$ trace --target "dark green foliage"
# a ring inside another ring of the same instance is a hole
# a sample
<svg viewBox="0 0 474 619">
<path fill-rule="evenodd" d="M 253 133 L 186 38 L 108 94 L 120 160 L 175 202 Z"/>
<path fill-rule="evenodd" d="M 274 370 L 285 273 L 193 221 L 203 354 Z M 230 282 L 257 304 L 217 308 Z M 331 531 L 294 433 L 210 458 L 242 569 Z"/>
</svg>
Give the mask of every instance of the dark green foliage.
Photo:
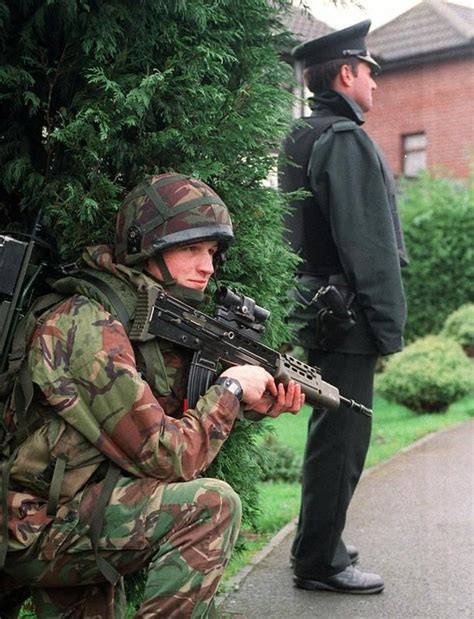
<svg viewBox="0 0 474 619">
<path fill-rule="evenodd" d="M 460 345 L 452 339 L 431 335 L 420 339 L 407 346 L 402 352 L 391 357 L 387 362 L 384 372 L 376 377 L 377 393 L 382 397 L 406 406 L 417 412 L 440 412 L 445 410 L 450 404 L 474 391 L 474 363 L 464 354 Z"/>
<path fill-rule="evenodd" d="M 300 482 L 302 471 L 302 459 L 298 458 L 292 448 L 279 441 L 272 433 L 268 433 L 261 444 L 266 454 L 262 477 L 262 481 L 282 481 L 292 483 Z"/>
<path fill-rule="evenodd" d="M 441 335 L 452 338 L 462 345 L 465 349 L 474 350 L 474 303 L 465 304 L 449 315 L 445 322 L 441 331 Z"/>
<path fill-rule="evenodd" d="M 72 253 L 83 244 L 110 234 L 110 220 L 122 196 L 147 173 L 172 169 L 198 176 L 216 188 L 234 211 L 244 205 L 247 216 L 259 220 L 269 201 L 278 212 L 278 199 L 274 196 L 264 205 L 260 199 L 261 183 L 269 170 L 271 149 L 278 144 L 285 126 L 287 94 L 279 86 L 288 75 L 276 52 L 281 39 L 271 28 L 275 20 L 266 0 L 219 1 L 183 0 L 102 1 L 88 0 L 32 0 L 21 2 L 9 0 L 0 3 L 2 25 L 1 72 L 2 139 L 0 161 L 2 182 L 0 200 L 10 219 L 16 220 L 20 211 L 34 211 L 44 205 L 59 235 L 62 251 Z"/>
<path fill-rule="evenodd" d="M 276 191 L 265 184 L 276 150 L 288 126 L 290 95 L 280 84 L 290 81 L 290 69 L 279 60 L 279 51 L 289 37 L 278 26 L 273 3 L 257 0 L 0 0 L 0 214 L 3 224 L 28 231 L 35 213 L 43 207 L 48 228 L 55 231 L 64 258 L 75 258 L 83 245 L 112 240 L 114 215 L 124 195 L 147 174 L 173 170 L 191 174 L 210 184 L 230 207 L 238 239 L 220 275 L 223 283 L 235 286 L 273 312 L 266 337 L 273 346 L 286 339 L 286 295 L 295 258 L 281 242 L 283 202 Z M 223 476 L 243 498 L 245 519 L 251 522 L 258 505 L 254 481 L 259 477 L 258 451 L 253 442 L 259 427 L 255 424 L 239 423 L 209 474 Z"/>
<path fill-rule="evenodd" d="M 401 209 L 405 234 L 410 260 L 410 265 L 402 271 L 408 304 L 408 316 L 406 335 L 408 341 L 440 330 L 447 316 L 463 304 L 474 301 L 474 246 L 472 241 L 474 237 L 474 195 L 473 186 L 466 186 L 447 179 L 424 176 L 418 180 L 407 182 L 403 187 Z"/>
</svg>

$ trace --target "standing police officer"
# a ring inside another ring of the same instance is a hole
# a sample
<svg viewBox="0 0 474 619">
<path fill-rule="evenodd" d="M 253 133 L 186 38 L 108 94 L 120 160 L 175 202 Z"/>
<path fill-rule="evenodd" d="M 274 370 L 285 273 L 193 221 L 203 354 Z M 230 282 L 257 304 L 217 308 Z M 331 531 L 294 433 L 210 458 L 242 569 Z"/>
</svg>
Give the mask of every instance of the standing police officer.
<svg viewBox="0 0 474 619">
<path fill-rule="evenodd" d="M 291 242 L 302 258 L 297 276 L 295 294 L 301 302 L 294 316 L 300 321 L 299 342 L 306 350 L 309 363 L 320 367 L 325 379 L 368 407 L 372 407 L 374 371 L 378 357 L 399 351 L 402 347 L 406 309 L 400 270 L 407 260 L 396 204 L 394 181 L 380 150 L 362 128 L 363 114 L 371 109 L 373 91 L 377 88 L 374 78 L 380 68 L 367 50 L 365 40 L 371 21 L 366 21 L 305 43 L 292 50 L 295 60 L 303 62 L 305 83 L 314 96 L 311 102 L 312 116 L 298 121 L 284 143 L 280 175 L 281 189 L 285 192 L 306 189 L 306 198 L 293 199 L 287 224 Z M 298 530 L 292 549 L 295 586 L 306 589 L 320 589 L 349 593 L 376 593 L 384 588 L 382 577 L 354 568 L 359 553 L 355 547 L 343 544 L 342 536 L 348 507 L 363 468 L 371 434 L 371 421 L 341 406 L 338 411 L 314 410 L 310 420 L 303 472 L 302 501 Z M 331 285 L 332 310 L 324 301 L 311 302 L 316 292 Z"/>
</svg>

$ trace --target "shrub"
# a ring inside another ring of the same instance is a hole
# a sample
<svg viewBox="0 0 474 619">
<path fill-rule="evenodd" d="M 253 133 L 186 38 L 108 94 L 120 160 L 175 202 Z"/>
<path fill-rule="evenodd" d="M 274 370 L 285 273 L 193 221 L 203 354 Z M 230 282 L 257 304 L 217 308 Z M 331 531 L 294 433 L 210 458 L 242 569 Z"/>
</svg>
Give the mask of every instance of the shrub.
<svg viewBox="0 0 474 619">
<path fill-rule="evenodd" d="M 474 303 L 463 305 L 450 315 L 445 322 L 440 335 L 452 338 L 461 344 L 468 356 L 474 356 Z"/>
<path fill-rule="evenodd" d="M 408 342 L 440 330 L 447 316 L 465 303 L 474 302 L 474 248 L 472 242 L 474 235 L 474 211 L 473 186 L 466 186 L 448 179 L 434 178 L 427 175 L 404 185 L 400 204 L 406 243 L 410 260 L 409 266 L 402 270 L 408 305 L 408 317 L 405 334 Z"/>
<path fill-rule="evenodd" d="M 265 456 L 265 462 L 263 466 L 262 477 L 262 481 L 274 481 L 297 482 L 301 481 L 302 462 L 290 447 L 280 442 L 273 434 L 269 433 L 265 437 L 262 445 Z"/>
<path fill-rule="evenodd" d="M 473 368 L 472 361 L 465 356 L 460 345 L 453 340 L 439 336 L 432 335 L 418 340 L 406 347 L 406 349 L 390 358 L 383 373 L 376 378 L 377 393 L 389 400 L 402 404 L 417 412 L 440 412 L 445 410 L 448 405 L 473 391 Z"/>
</svg>

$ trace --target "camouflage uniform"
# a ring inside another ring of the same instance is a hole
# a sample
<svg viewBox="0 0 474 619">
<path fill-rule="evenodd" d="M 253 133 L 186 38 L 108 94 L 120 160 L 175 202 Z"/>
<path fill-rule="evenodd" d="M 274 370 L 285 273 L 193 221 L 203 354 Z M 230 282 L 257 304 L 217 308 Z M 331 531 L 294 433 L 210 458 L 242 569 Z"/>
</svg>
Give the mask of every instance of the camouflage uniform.
<svg viewBox="0 0 474 619">
<path fill-rule="evenodd" d="M 89 534 L 94 506 L 99 502 L 106 464 L 111 461 L 120 468 L 120 475 L 106 508 L 97 553 L 123 575 L 148 567 L 144 599 L 136 617 L 208 617 L 215 591 L 238 534 L 241 512 L 240 499 L 224 481 L 199 477 L 215 457 L 230 432 L 240 407 L 236 396 L 216 384 L 199 401 L 195 410 L 183 410 L 188 361 L 185 351 L 163 341 L 159 346 L 165 376 L 160 379 L 171 387 L 166 394 L 144 380 L 137 364 L 136 352 L 122 324 L 102 304 L 78 292 L 62 301 L 38 324 L 29 347 L 28 365 L 37 393 L 35 412 L 42 422 L 20 446 L 11 471 L 9 491 L 9 549 L 5 571 L 19 583 L 30 583 L 39 617 L 124 617 L 125 605 L 121 584 L 108 585 L 99 569 Z M 84 261 L 88 268 L 116 279 L 133 291 L 156 286 L 156 282 L 138 270 L 114 262 L 113 251 L 107 246 L 86 249 Z M 51 482 L 51 463 L 63 458 L 66 464 L 57 511 L 53 518 L 47 514 L 48 493 Z M 6 424 L 15 422 L 14 403 L 6 414 Z"/>
</svg>

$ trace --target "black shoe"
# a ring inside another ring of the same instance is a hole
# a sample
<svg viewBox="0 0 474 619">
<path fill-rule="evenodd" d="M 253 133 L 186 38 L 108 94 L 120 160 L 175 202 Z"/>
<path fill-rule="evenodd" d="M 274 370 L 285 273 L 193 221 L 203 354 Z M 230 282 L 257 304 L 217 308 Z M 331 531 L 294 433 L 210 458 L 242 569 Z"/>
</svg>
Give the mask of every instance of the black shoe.
<svg viewBox="0 0 474 619">
<path fill-rule="evenodd" d="M 358 562 L 359 558 L 359 554 L 358 550 L 354 545 L 348 544 L 347 543 L 346 548 L 349 558 L 351 565 L 355 565 Z M 295 557 L 292 553 L 290 556 L 290 564 L 292 568 L 294 568 L 296 561 Z"/>
<path fill-rule="evenodd" d="M 324 590 L 342 593 L 361 594 L 369 594 L 378 593 L 382 591 L 384 587 L 384 583 L 381 577 L 376 574 L 361 571 L 351 565 L 344 570 L 332 576 L 315 580 L 294 576 L 293 582 L 295 587 L 310 590 Z"/>
</svg>

